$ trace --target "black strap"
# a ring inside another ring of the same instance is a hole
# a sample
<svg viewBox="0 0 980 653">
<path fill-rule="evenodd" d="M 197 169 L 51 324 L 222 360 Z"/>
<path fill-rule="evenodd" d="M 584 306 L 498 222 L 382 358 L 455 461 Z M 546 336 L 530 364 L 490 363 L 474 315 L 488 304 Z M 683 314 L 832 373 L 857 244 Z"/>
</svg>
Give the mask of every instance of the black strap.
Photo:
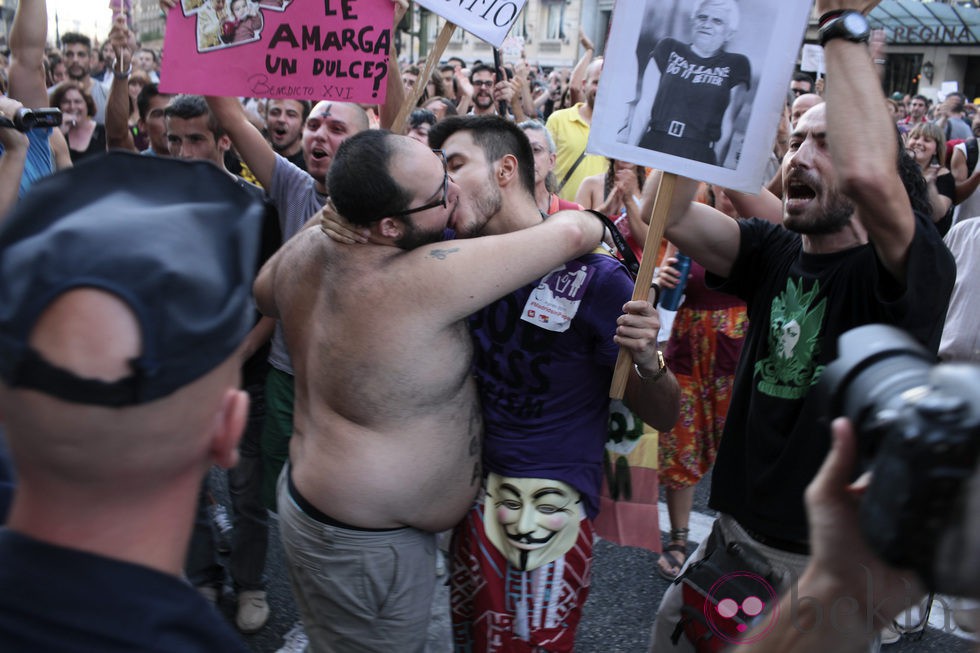
<svg viewBox="0 0 980 653">
<path fill-rule="evenodd" d="M 134 374 L 112 382 L 82 377 L 50 363 L 32 349 L 27 349 L 10 382 L 12 386 L 36 390 L 71 402 L 113 407 L 122 407 L 140 403 L 144 381 L 144 375 L 139 360 L 134 359 L 129 362 Z"/>
<path fill-rule="evenodd" d="M 560 192 L 564 187 L 578 166 L 584 158 L 586 154 L 585 150 L 583 150 L 567 172 L 558 187 L 557 192 Z"/>
<path fill-rule="evenodd" d="M 592 209 L 585 209 L 594 215 L 606 226 L 610 233 L 613 241 L 631 276 L 635 279 L 639 271 L 640 264 L 632 250 L 626 242 L 622 234 L 615 225 L 608 217 L 597 211 Z"/>
</svg>

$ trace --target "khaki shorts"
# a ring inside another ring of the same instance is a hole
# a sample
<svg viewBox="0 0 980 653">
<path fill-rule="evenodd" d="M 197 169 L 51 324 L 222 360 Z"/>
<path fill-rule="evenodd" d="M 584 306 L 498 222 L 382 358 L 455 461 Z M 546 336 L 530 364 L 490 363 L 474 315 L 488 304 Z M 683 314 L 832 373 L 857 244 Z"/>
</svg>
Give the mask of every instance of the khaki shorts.
<svg viewBox="0 0 980 653">
<path fill-rule="evenodd" d="M 295 601 L 302 618 L 311 653 L 332 652 L 424 652 L 435 585 L 435 534 L 411 528 L 381 531 L 364 531 L 327 524 L 311 517 L 300 509 L 287 487 L 286 477 L 290 469 L 286 465 L 277 484 L 281 535 Z"/>
</svg>

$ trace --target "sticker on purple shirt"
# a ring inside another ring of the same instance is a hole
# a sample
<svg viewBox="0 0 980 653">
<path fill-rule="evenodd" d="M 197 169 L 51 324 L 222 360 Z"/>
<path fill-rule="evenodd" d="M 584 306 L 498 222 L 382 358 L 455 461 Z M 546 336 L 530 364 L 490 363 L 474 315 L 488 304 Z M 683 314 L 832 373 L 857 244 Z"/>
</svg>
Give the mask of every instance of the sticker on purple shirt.
<svg viewBox="0 0 980 653">
<path fill-rule="evenodd" d="M 566 332 L 578 310 L 594 271 L 591 267 L 577 260 L 573 260 L 554 269 L 542 279 L 527 300 L 521 319 L 544 329 L 556 332 Z"/>
</svg>

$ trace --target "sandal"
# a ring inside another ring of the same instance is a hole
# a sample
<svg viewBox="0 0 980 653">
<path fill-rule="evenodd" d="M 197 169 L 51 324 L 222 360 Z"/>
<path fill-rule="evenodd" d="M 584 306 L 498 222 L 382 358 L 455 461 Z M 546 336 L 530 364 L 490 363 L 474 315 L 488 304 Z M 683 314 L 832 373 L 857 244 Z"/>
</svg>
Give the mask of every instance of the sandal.
<svg viewBox="0 0 980 653">
<path fill-rule="evenodd" d="M 689 533 L 689 528 L 680 528 L 676 529 L 672 528 L 670 531 L 670 539 L 671 543 L 664 547 L 658 562 L 657 567 L 658 574 L 667 581 L 675 581 L 687 559 L 687 541 Z M 662 564 L 664 562 L 668 563 L 666 567 Z"/>
</svg>

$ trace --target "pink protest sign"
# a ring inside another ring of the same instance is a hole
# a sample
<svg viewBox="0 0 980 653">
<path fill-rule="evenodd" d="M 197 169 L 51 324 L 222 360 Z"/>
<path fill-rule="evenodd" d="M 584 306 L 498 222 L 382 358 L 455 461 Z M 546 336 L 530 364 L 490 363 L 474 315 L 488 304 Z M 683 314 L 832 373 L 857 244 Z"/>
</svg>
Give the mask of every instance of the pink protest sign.
<svg viewBox="0 0 980 653">
<path fill-rule="evenodd" d="M 160 87 L 163 92 L 312 100 L 337 100 L 377 104 L 384 101 L 393 12 L 391 0 L 181 0 L 180 6 L 172 9 L 168 16 Z"/>
</svg>

